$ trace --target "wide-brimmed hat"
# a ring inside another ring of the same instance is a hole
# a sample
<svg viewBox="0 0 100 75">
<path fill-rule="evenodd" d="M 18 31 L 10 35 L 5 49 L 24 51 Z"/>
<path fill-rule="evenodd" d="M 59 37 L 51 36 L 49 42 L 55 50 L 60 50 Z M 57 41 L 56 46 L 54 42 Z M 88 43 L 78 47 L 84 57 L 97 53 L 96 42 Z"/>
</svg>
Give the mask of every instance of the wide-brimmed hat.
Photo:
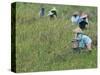
<svg viewBox="0 0 100 75">
<path fill-rule="evenodd" d="M 87 14 L 83 14 L 82 16 L 81 14 L 81 18 L 87 18 L 89 16 Z"/>
<path fill-rule="evenodd" d="M 79 15 L 79 12 L 74 12 L 73 15 Z"/>
<path fill-rule="evenodd" d="M 50 10 L 52 11 L 56 11 L 56 7 L 54 7 Z"/>
<path fill-rule="evenodd" d="M 83 33 L 83 31 L 78 27 L 74 29 L 73 32 L 76 33 Z"/>
</svg>

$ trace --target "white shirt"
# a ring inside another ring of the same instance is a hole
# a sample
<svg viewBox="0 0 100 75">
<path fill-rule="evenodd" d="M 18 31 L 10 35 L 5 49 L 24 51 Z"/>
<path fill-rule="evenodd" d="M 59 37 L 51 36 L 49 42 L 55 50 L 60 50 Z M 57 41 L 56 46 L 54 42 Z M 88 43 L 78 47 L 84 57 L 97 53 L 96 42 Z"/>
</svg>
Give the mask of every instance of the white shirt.
<svg viewBox="0 0 100 75">
<path fill-rule="evenodd" d="M 80 16 L 75 16 L 77 17 L 72 16 L 71 19 L 72 23 L 74 23 L 78 24 L 79 22 Z"/>
</svg>

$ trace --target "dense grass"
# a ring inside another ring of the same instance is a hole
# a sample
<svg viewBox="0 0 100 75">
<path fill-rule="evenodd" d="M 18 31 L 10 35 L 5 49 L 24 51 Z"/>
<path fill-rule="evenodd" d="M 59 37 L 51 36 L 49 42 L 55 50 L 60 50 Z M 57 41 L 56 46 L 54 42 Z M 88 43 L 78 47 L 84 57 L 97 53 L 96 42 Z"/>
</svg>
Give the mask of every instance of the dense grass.
<svg viewBox="0 0 100 75">
<path fill-rule="evenodd" d="M 79 69 L 92 68 L 96 68 L 97 66 L 97 50 L 96 46 L 93 45 L 93 49 L 91 54 L 85 53 L 87 52 L 82 52 L 81 54 L 75 53 L 72 52 L 71 45 L 71 41 L 73 37 L 73 33 L 72 30 L 77 27 L 72 25 L 71 26 L 70 18 L 73 12 L 78 11 L 82 12 L 83 11 L 84 11 L 90 14 L 90 25 L 88 29 L 84 31 L 86 32 L 85 33 L 89 35 L 92 39 L 96 39 L 97 38 L 93 36 L 96 36 L 97 30 L 97 19 L 96 21 L 97 15 L 96 16 L 97 10 L 95 7 L 90 7 L 74 6 L 70 6 L 60 5 L 62 6 L 56 5 L 49 5 L 47 4 L 43 5 L 39 4 L 23 3 L 17 3 L 16 12 L 16 68 L 17 72 L 24 72 L 41 71 L 58 70 L 75 69 Z M 50 9 L 54 6 L 58 9 L 58 18 L 54 20 L 51 20 L 46 16 L 42 18 L 39 17 L 38 13 L 41 6 L 44 6 L 46 9 L 46 15 Z"/>
</svg>

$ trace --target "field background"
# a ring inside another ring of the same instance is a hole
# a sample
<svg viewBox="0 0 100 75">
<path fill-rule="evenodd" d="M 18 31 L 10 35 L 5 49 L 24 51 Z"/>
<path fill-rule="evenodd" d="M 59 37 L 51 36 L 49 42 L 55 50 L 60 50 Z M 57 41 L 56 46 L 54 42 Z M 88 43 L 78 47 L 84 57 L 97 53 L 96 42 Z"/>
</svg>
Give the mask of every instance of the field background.
<svg viewBox="0 0 100 75">
<path fill-rule="evenodd" d="M 73 38 L 73 34 L 72 30 L 77 27 L 73 25 L 72 26 L 70 19 L 71 15 L 76 11 L 82 12 L 84 11 L 89 14 L 89 28 L 84 32 L 88 35 L 93 39 L 93 43 L 97 43 L 96 42 L 97 30 L 97 8 L 95 7 L 77 6 L 59 5 L 40 4 L 26 3 L 16 3 L 16 68 L 17 72 L 24 72 L 43 71 L 60 70 L 75 69 L 79 69 L 92 68 L 96 68 L 97 66 L 97 47 L 93 44 L 92 53 L 90 54 L 82 52 L 81 54 L 76 53 L 74 54 L 72 53 L 71 44 L 72 46 L 71 41 Z M 56 7 L 58 12 L 58 18 L 54 20 L 50 20 L 47 16 L 48 12 L 52 7 Z M 46 15 L 45 16 L 41 18 L 39 17 L 39 13 L 40 9 L 42 6 L 45 7 L 46 11 Z"/>
</svg>

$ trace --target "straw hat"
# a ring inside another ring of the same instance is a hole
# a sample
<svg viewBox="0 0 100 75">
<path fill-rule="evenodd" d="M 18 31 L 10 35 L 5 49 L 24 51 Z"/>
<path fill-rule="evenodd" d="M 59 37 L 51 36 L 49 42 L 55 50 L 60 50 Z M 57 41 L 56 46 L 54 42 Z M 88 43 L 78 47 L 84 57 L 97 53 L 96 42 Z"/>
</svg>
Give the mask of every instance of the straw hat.
<svg viewBox="0 0 100 75">
<path fill-rule="evenodd" d="M 76 33 L 83 33 L 83 31 L 78 27 L 74 29 L 73 32 Z"/>
<path fill-rule="evenodd" d="M 82 15 L 81 18 L 85 18 L 89 16 L 86 14 L 84 15 Z"/>
<path fill-rule="evenodd" d="M 56 7 L 54 7 L 50 10 L 52 11 L 56 11 Z"/>
<path fill-rule="evenodd" d="M 74 12 L 73 15 L 79 15 L 79 12 Z"/>
</svg>

